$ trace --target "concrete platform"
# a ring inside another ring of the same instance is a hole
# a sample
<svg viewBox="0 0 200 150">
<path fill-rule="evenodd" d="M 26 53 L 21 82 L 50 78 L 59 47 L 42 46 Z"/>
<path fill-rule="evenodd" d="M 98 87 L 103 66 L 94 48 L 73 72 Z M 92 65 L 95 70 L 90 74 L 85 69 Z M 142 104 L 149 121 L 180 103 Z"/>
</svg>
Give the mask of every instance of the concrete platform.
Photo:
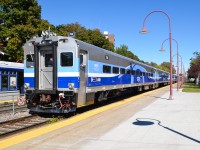
<svg viewBox="0 0 200 150">
<path fill-rule="evenodd" d="M 111 150 L 109 149 L 118 150 L 124 149 L 131 150 L 147 150 L 145 149 L 152 150 L 200 150 L 200 94 L 194 93 L 188 93 L 178 92 L 174 91 L 174 100 L 167 100 L 169 94 L 167 93 L 158 98 L 157 97 L 157 101 L 140 111 L 126 121 L 122 123 L 117 127 L 107 133 L 97 140 L 95 140 L 84 146 L 84 149 L 104 149 Z"/>
<path fill-rule="evenodd" d="M 66 150 L 73 150 L 77 149 L 86 150 L 151 150 L 200 150 L 200 93 L 186 93 L 173 89 L 174 100 L 167 100 L 169 96 L 168 87 L 152 92 L 148 92 L 139 96 L 134 97 L 95 110 L 76 116 L 65 121 L 63 121 L 37 129 L 33 130 L 0 140 L 0 148 L 10 150 L 21 150 L 25 149 L 32 150 L 39 149 L 46 150 L 44 149 L 53 150 L 57 149 Z"/>
<path fill-rule="evenodd" d="M 20 96 L 20 92 L 18 91 L 4 91 L 2 92 L 1 90 L 0 95 L 0 102 L 6 101 L 15 100 Z"/>
</svg>

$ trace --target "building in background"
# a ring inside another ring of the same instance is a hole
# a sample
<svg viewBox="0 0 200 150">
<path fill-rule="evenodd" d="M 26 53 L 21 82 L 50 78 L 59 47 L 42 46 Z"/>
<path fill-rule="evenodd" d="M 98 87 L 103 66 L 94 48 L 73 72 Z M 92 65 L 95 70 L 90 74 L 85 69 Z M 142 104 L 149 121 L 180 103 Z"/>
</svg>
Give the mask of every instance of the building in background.
<svg viewBox="0 0 200 150">
<path fill-rule="evenodd" d="M 103 33 L 106 39 L 108 39 L 110 43 L 112 43 L 114 46 L 115 39 L 114 34 L 109 34 L 108 31 L 104 31 L 104 33 Z"/>
</svg>

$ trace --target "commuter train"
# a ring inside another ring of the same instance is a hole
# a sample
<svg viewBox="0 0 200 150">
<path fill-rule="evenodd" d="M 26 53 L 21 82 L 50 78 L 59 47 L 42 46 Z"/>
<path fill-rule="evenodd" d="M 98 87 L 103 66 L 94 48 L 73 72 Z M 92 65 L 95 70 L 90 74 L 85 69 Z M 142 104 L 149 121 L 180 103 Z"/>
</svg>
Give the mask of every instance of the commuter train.
<svg viewBox="0 0 200 150">
<path fill-rule="evenodd" d="M 24 78 L 25 98 L 27 103 L 27 107 L 30 109 L 30 113 L 58 113 L 63 114 L 75 111 L 77 108 L 97 103 L 101 101 L 105 100 L 109 97 L 119 96 L 123 91 L 127 90 L 138 91 L 152 89 L 169 84 L 169 73 L 123 56 L 87 43 L 83 42 L 72 37 L 58 36 L 51 36 L 48 34 L 41 37 L 37 37 L 32 39 L 25 43 L 24 48 Z"/>
</svg>

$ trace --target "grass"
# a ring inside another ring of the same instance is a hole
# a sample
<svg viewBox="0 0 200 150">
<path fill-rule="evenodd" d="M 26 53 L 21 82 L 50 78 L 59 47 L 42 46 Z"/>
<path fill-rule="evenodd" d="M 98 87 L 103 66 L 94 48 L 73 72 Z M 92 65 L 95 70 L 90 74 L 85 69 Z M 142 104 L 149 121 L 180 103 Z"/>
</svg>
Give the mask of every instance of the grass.
<svg viewBox="0 0 200 150">
<path fill-rule="evenodd" d="M 57 117 L 55 118 L 51 118 L 47 123 L 47 124 L 51 124 L 59 121 L 63 119 L 64 118 Z"/>
<path fill-rule="evenodd" d="M 184 83 L 186 84 L 182 85 L 182 89 L 183 87 L 182 92 L 197 92 L 198 93 L 199 92 L 200 94 L 200 85 L 196 85 L 195 83 Z"/>
</svg>

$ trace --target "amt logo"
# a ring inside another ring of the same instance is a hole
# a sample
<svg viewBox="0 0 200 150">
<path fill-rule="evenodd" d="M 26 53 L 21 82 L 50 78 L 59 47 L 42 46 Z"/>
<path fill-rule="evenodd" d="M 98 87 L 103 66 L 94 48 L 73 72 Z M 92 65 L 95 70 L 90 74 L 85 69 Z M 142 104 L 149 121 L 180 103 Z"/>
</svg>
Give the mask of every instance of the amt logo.
<svg viewBox="0 0 200 150">
<path fill-rule="evenodd" d="M 140 77 L 137 77 L 137 82 L 140 82 Z"/>
</svg>

